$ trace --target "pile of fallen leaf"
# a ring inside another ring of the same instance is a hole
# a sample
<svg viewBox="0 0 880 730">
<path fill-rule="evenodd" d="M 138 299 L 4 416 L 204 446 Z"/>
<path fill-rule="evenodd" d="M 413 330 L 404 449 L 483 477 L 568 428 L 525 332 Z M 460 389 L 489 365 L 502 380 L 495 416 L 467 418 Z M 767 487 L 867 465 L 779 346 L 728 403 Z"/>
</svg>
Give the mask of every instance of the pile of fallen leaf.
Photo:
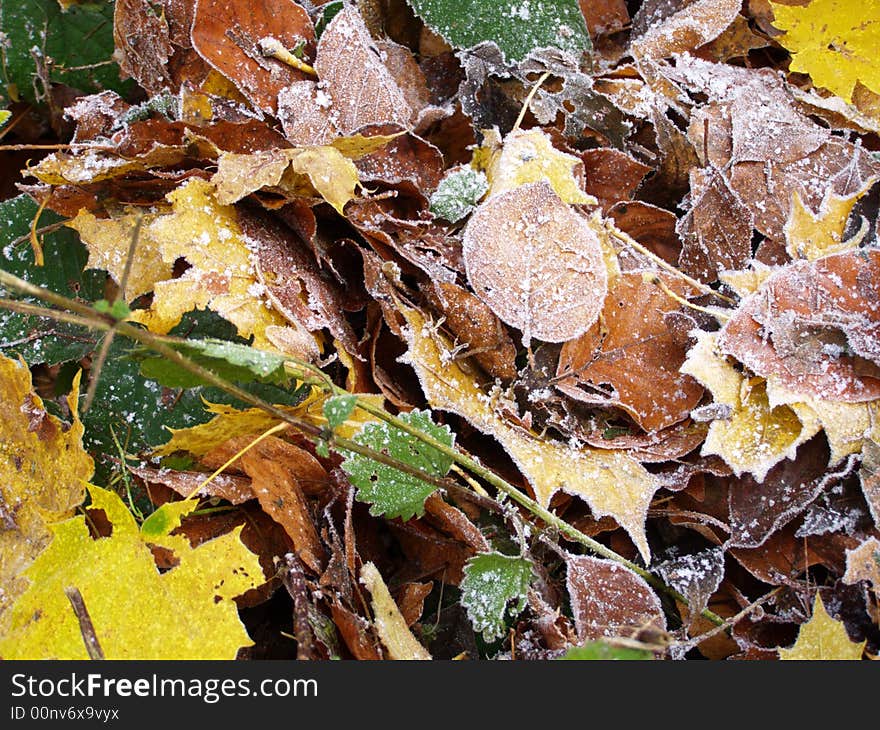
<svg viewBox="0 0 880 730">
<path fill-rule="evenodd" d="M 880 185 L 880 15 L 875 4 L 838 0 L 647 0 L 479 2 L 462 18 L 448 0 L 295 3 L 291 0 L 116 0 L 113 17 L 114 61 L 138 86 L 86 94 L 41 76 L 60 148 L 26 166 L 17 197 L 0 204 L 6 224 L 1 279 L 0 367 L 0 657 L 145 658 L 859 658 L 880 652 Z"/>
</svg>

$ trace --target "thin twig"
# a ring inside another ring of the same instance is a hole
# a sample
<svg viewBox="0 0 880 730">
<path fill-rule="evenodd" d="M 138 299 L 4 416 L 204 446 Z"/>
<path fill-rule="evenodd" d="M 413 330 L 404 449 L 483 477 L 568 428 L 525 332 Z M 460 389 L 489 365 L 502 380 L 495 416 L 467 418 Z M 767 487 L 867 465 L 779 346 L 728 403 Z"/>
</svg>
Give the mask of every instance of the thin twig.
<svg viewBox="0 0 880 730">
<path fill-rule="evenodd" d="M 65 594 L 70 602 L 78 621 L 81 634 L 89 657 L 93 660 L 104 660 L 105 656 L 96 634 L 94 626 L 81 593 L 77 587 L 69 586 L 64 588 Z"/>
</svg>

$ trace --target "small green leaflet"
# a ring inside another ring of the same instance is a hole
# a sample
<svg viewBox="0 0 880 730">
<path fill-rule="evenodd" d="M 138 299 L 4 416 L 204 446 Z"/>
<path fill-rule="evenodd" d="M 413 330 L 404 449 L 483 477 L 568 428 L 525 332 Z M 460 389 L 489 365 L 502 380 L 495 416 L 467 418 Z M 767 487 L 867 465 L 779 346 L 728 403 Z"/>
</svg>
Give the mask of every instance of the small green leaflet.
<svg viewBox="0 0 880 730">
<path fill-rule="evenodd" d="M 323 405 L 323 413 L 328 422 L 329 428 L 334 431 L 347 420 L 352 413 L 357 403 L 357 396 L 352 394 L 345 394 L 332 397 L 326 400 Z"/>
<path fill-rule="evenodd" d="M 284 369 L 285 358 L 279 354 L 258 350 L 246 345 L 209 338 L 205 339 L 191 339 L 185 342 L 166 342 L 173 348 L 197 364 L 230 381 L 244 383 L 255 381 L 280 385 L 288 385 L 291 379 Z M 158 382 L 167 387 L 178 388 L 187 388 L 209 384 L 194 373 L 181 369 L 178 365 L 151 351 L 145 350 L 136 354 L 141 360 L 141 374 Z"/>
<path fill-rule="evenodd" d="M 454 47 L 463 49 L 472 47 L 484 41 L 495 41 L 508 62 L 523 60 L 533 49 L 554 47 L 578 55 L 592 47 L 589 34 L 577 0 L 516 0 L 512 2 L 497 2 L 493 0 L 408 0 L 418 16 L 432 29 Z"/>
<path fill-rule="evenodd" d="M 438 487 L 416 477 L 358 454 L 342 452 L 346 459 L 341 466 L 357 490 L 357 500 L 371 504 L 370 514 L 406 520 L 424 514 L 424 502 Z M 353 440 L 436 477 L 445 477 L 452 465 L 452 459 L 413 436 L 385 422 L 367 423 Z M 448 427 L 434 424 L 429 411 L 413 411 L 400 416 L 401 420 L 450 447 L 454 445 L 454 435 Z"/>
<path fill-rule="evenodd" d="M 122 92 L 132 87 L 131 82 L 121 82 L 118 65 L 109 62 L 114 51 L 113 26 L 114 3 L 101 1 L 72 6 L 63 12 L 57 0 L 0 0 L 0 32 L 5 40 L 0 50 L 2 57 L 2 92 L 12 100 L 23 100 L 31 103 L 42 102 L 47 91 L 39 79 L 36 58 L 42 66 L 48 66 L 49 81 L 64 84 L 87 93 L 110 89 Z M 43 63 L 51 57 L 51 64 Z"/>
<path fill-rule="evenodd" d="M 456 223 L 474 210 L 478 201 L 488 191 L 488 183 L 485 175 L 467 166 L 448 172 L 430 198 L 430 211 L 435 215 L 452 223 Z"/>
<path fill-rule="evenodd" d="M 559 657 L 560 660 L 650 660 L 654 658 L 649 650 L 613 646 L 600 640 L 586 643 L 582 646 L 570 648 L 563 656 Z"/>
<path fill-rule="evenodd" d="M 532 564 L 526 558 L 504 555 L 498 552 L 480 553 L 469 559 L 464 568 L 464 578 L 460 584 L 462 604 L 466 609 L 475 631 L 481 631 L 484 639 L 489 642 L 504 636 L 507 617 L 514 618 L 525 608 L 526 595 L 533 576 Z"/>
</svg>

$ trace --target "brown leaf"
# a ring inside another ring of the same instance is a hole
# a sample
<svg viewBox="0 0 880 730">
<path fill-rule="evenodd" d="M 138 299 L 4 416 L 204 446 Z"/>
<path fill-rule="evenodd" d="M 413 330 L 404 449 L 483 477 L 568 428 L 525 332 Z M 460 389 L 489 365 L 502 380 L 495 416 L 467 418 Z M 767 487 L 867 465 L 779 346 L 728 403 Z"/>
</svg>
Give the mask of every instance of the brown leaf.
<svg viewBox="0 0 880 730">
<path fill-rule="evenodd" d="M 644 33 L 634 39 L 631 46 L 631 51 L 636 58 L 657 59 L 693 50 L 718 37 L 736 18 L 741 8 L 741 3 L 736 0 L 695 0 L 659 22 L 654 22 L 648 25 Z"/>
<path fill-rule="evenodd" d="M 696 55 L 710 60 L 725 61 L 735 58 L 742 58 L 747 57 L 750 51 L 770 45 L 770 41 L 764 35 L 759 35 L 752 31 L 748 19 L 742 15 L 737 15 L 729 27 L 720 35 L 712 41 L 699 49 Z"/>
<path fill-rule="evenodd" d="M 412 582 L 404 584 L 395 594 L 395 600 L 403 617 L 409 628 L 421 618 L 424 608 L 424 601 L 431 592 L 433 588 L 433 580 L 426 583 Z"/>
<path fill-rule="evenodd" d="M 665 209 L 640 201 L 629 201 L 615 204 L 609 212 L 609 217 L 613 219 L 616 226 L 653 252 L 669 263 L 677 265 L 681 250 L 681 242 L 676 232 L 677 217 L 673 213 Z M 617 253 L 622 271 L 638 271 L 655 269 L 656 265 L 631 248 L 626 247 Z"/>
<path fill-rule="evenodd" d="M 479 206 L 466 227 L 463 239 L 463 252 L 468 278 L 477 295 L 505 322 L 521 330 L 523 343 L 528 345 L 533 338 L 549 342 L 562 342 L 579 336 L 596 321 L 607 291 L 607 275 L 599 235 L 593 227 L 559 198 L 547 181 L 524 185 L 494 196 Z"/>
<path fill-rule="evenodd" d="M 512 340 L 500 321 L 485 304 L 468 291 L 452 283 L 434 282 L 432 286 L 426 286 L 424 290 L 429 300 L 445 318 L 445 324 L 455 336 L 456 341 L 468 346 L 461 356 L 473 356 L 489 375 L 509 381 L 516 377 L 517 371 L 515 365 L 516 349 Z"/>
<path fill-rule="evenodd" d="M 822 399 L 855 403 L 875 400 L 880 396 L 880 306 L 876 294 L 880 289 L 880 252 L 869 248 L 831 255 L 813 262 L 796 262 L 773 274 L 756 293 L 748 297 L 721 331 L 718 342 L 722 351 L 733 356 L 758 375 L 772 377 L 788 391 Z"/>
<path fill-rule="evenodd" d="M 235 84 L 239 91 L 257 108 L 272 115 L 276 111 L 278 93 L 292 83 L 309 78 L 307 74 L 274 58 L 264 56 L 259 47 L 260 41 L 266 38 L 274 38 L 289 50 L 304 42 L 303 54 L 307 59 L 313 56 L 315 38 L 314 29 L 306 11 L 292 0 L 250 0 L 246 3 L 229 0 L 197 0 L 191 34 L 193 47 L 205 61 Z"/>
<path fill-rule="evenodd" d="M 405 181 L 411 182 L 423 195 L 427 195 L 437 187 L 444 174 L 443 156 L 435 146 L 413 134 L 399 134 L 403 130 L 398 125 L 385 125 L 362 126 L 358 132 L 367 137 L 379 135 L 399 135 L 380 148 L 370 153 L 354 159 L 361 183 L 378 182 L 395 185 Z"/>
<path fill-rule="evenodd" d="M 171 81 L 167 68 L 167 63 L 173 52 L 167 19 L 164 13 L 156 13 L 150 0 L 120 0 L 114 4 L 114 24 L 113 31 L 116 50 L 115 58 L 124 74 L 135 79 L 148 94 L 154 95 L 171 87 Z"/>
<path fill-rule="evenodd" d="M 682 606 L 687 624 L 692 625 L 707 606 L 710 598 L 718 588 L 724 575 L 724 550 L 713 548 L 702 552 L 673 559 L 651 568 L 661 576 L 665 583 L 679 592 L 687 599 L 687 604 Z"/>
<path fill-rule="evenodd" d="M 628 201 L 651 169 L 624 152 L 613 148 L 598 148 L 585 151 L 580 156 L 584 164 L 586 182 L 585 187 L 586 193 L 597 198 L 603 211 L 608 211 L 617 201 Z"/>
<path fill-rule="evenodd" d="M 369 622 L 344 607 L 337 599 L 331 605 L 331 613 L 333 622 L 341 635 L 346 646 L 356 660 L 381 660 L 383 657 L 376 638 L 372 632 L 372 628 Z"/>
<path fill-rule="evenodd" d="M 134 467 L 129 470 L 149 484 L 161 484 L 170 488 L 183 497 L 188 497 L 192 494 L 194 489 L 207 479 L 210 475 L 205 472 L 187 471 L 178 471 L 167 469 L 159 469 L 148 467 Z M 255 498 L 249 478 L 230 474 L 219 474 L 196 493 L 200 496 L 218 497 L 228 501 L 234 506 Z"/>
<path fill-rule="evenodd" d="M 578 339 L 567 342 L 561 350 L 557 376 L 569 375 L 574 383 L 610 384 L 615 392 L 611 401 L 623 408 L 647 431 L 651 432 L 663 429 L 686 418 L 702 397 L 703 388 L 689 376 L 680 374 L 679 370 L 687 354 L 674 340 L 664 321 L 664 315 L 678 309 L 679 305 L 654 283 L 646 282 L 640 273 L 626 273 L 617 278 L 606 300 L 600 321 Z M 686 296 L 690 289 L 677 278 L 662 276 L 666 285 L 681 296 Z"/>
<path fill-rule="evenodd" d="M 715 280 L 719 271 L 742 268 L 751 257 L 752 215 L 722 173 L 714 167 L 700 169 L 694 168 L 690 172 L 691 190 L 691 208 L 681 220 L 677 228 L 684 244 L 678 266 L 686 273 L 704 282 L 711 282 Z"/>
<path fill-rule="evenodd" d="M 567 583 L 576 628 L 580 641 L 586 641 L 609 637 L 631 636 L 647 626 L 657 630 L 666 630 L 666 621 L 659 599 L 644 580 L 631 570 L 613 561 L 587 556 L 570 556 L 566 557 Z"/>
<path fill-rule="evenodd" d="M 579 6 L 585 20 L 591 36 L 615 33 L 625 28 L 631 21 L 625 0 L 579 0 Z"/>
</svg>

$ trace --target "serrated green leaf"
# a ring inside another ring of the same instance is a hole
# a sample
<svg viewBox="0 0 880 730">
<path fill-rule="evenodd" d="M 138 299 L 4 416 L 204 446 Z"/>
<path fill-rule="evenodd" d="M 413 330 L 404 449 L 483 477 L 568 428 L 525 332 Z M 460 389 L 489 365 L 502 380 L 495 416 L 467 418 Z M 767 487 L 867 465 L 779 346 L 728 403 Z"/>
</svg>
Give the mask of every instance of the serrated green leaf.
<svg viewBox="0 0 880 730">
<path fill-rule="evenodd" d="M 509 62 L 523 60 L 534 48 L 555 47 L 578 55 L 591 47 L 590 37 L 577 0 L 519 0 L 515 3 L 499 3 L 492 0 L 408 0 L 416 13 L 430 27 L 456 48 L 470 48 L 484 41 L 494 41 Z"/>
<path fill-rule="evenodd" d="M 50 82 L 61 83 L 88 93 L 109 89 L 123 93 L 133 85 L 121 80 L 118 65 L 109 62 L 114 49 L 113 32 L 113 2 L 100 1 L 71 6 L 67 11 L 62 11 L 57 0 L 0 0 L 0 31 L 5 39 L 2 50 L 2 71 L 5 90 L 10 99 L 37 103 L 43 100 L 45 92 L 37 76 L 37 58 L 47 69 Z"/>
<path fill-rule="evenodd" d="M 647 650 L 614 646 L 600 640 L 590 642 L 578 647 L 572 647 L 562 656 L 558 658 L 561 660 L 653 660 L 653 654 Z"/>
<path fill-rule="evenodd" d="M 467 166 L 448 173 L 442 180 L 430 199 L 430 210 L 434 215 L 454 223 L 462 219 L 475 209 L 478 201 L 487 191 L 489 186 L 486 175 Z"/>
<path fill-rule="evenodd" d="M 27 238 L 13 246 L 12 242 L 28 235 L 31 223 L 38 211 L 38 205 L 28 196 L 21 195 L 0 203 L 0 268 L 32 283 L 68 297 L 90 302 L 102 297 L 106 276 L 104 272 L 91 269 L 83 271 L 89 256 L 75 232 L 66 227 L 41 236 L 45 263 L 41 268 L 35 265 L 33 251 Z M 94 349 L 97 334 L 84 328 L 0 309 L 0 353 L 20 355 L 30 364 L 44 363 L 50 365 L 72 360 L 79 360 Z M 61 221 L 60 217 L 48 211 L 43 211 L 38 225 L 42 227 Z M 2 296 L 17 299 L 21 298 L 16 292 L 2 292 Z M 25 298 L 29 303 L 42 304 L 38 300 Z"/>
<path fill-rule="evenodd" d="M 191 339 L 186 342 L 177 343 L 167 342 L 171 347 L 199 365 L 228 380 L 239 383 L 260 382 L 278 385 L 289 385 L 291 379 L 284 369 L 285 358 L 279 354 L 255 349 L 247 345 L 211 339 Z M 202 378 L 183 369 L 152 351 L 137 351 L 135 357 L 141 359 L 141 374 L 167 387 L 180 388 L 189 388 L 208 384 Z"/>
<path fill-rule="evenodd" d="M 481 553 L 468 560 L 464 568 L 464 578 L 460 584 L 462 604 L 466 609 L 475 631 L 480 631 L 486 641 L 492 641 L 504 635 L 507 618 L 515 618 L 525 607 L 526 596 L 533 574 L 531 563 L 526 558 L 504 555 L 497 552 Z"/>
<path fill-rule="evenodd" d="M 357 490 L 357 500 L 371 504 L 370 514 L 407 520 L 424 514 L 424 501 L 438 488 L 421 479 L 358 454 L 343 452 L 346 459 L 341 466 Z M 355 438 L 357 442 L 436 477 L 445 477 L 452 465 L 452 459 L 413 436 L 384 422 L 366 424 Z M 431 419 L 430 411 L 415 411 L 399 416 L 403 421 L 450 447 L 454 445 L 454 435 L 448 427 L 435 424 Z"/>
<path fill-rule="evenodd" d="M 331 430 L 335 430 L 347 420 L 354 410 L 357 402 L 357 396 L 350 394 L 333 396 L 325 401 L 322 408 L 325 417 Z"/>
</svg>

